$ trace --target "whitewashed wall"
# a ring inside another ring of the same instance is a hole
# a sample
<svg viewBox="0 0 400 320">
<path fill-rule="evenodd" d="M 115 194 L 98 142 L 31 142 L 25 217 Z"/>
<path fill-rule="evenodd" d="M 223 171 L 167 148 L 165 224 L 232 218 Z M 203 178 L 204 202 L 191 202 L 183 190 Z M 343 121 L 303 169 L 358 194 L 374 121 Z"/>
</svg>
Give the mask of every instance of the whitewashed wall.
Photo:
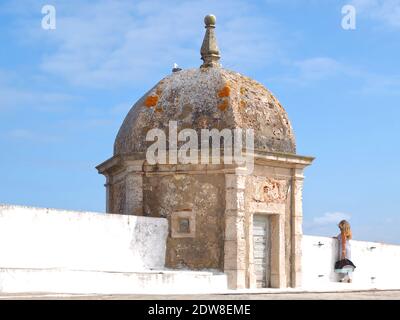
<svg viewBox="0 0 400 320">
<path fill-rule="evenodd" d="M 0 293 L 3 286 L 3 292 L 17 292 L 29 289 L 43 291 L 43 281 L 38 281 L 38 285 L 32 289 L 33 273 L 38 276 L 59 276 L 56 272 L 45 270 L 53 269 L 64 270 L 68 273 L 60 274 L 59 284 L 54 286 L 53 291 L 45 287 L 52 292 L 60 292 L 69 283 L 80 283 L 69 279 L 66 275 L 74 279 L 82 275 L 75 272 L 104 271 L 137 272 L 131 275 L 131 285 L 123 290 L 121 284 L 108 287 L 103 283 L 102 288 L 103 292 L 125 292 L 147 288 L 150 282 L 143 282 L 142 279 L 152 278 L 158 287 L 161 278 L 156 274 L 140 274 L 151 269 L 164 269 L 166 241 L 168 226 L 167 219 L 68 211 L 17 206 L 0 205 L 0 276 Z M 356 288 L 400 288 L 400 246 L 352 240 L 352 259 L 357 267 L 354 273 L 353 284 L 345 286 Z M 303 288 L 314 288 L 329 289 L 332 284 L 337 284 L 338 277 L 334 272 L 333 267 L 338 255 L 337 240 L 332 238 L 304 235 L 302 245 L 302 264 Z M 128 277 L 126 274 L 82 274 L 83 279 L 94 277 L 93 284 L 100 283 L 101 277 L 111 277 L 114 284 L 114 277 Z M 78 292 L 97 292 L 92 284 L 86 284 L 85 291 L 81 288 L 70 290 Z M 21 273 L 18 277 L 14 277 L 11 272 Z M 213 279 L 211 275 L 204 275 L 205 278 Z M 24 280 L 25 272 L 28 280 Z M 161 277 L 172 276 L 167 274 Z"/>
<path fill-rule="evenodd" d="M 381 243 L 370 242 L 351 240 L 352 261 L 357 267 L 353 274 L 353 285 L 358 286 L 376 288 L 382 287 L 389 288 L 400 288 L 400 246 Z M 338 245 L 337 240 L 332 238 L 304 235 L 302 245 L 303 287 L 327 286 L 330 283 L 339 281 L 334 271 L 334 264 L 337 260 L 338 256 Z"/>
<path fill-rule="evenodd" d="M 0 269 L 25 268 L 57 268 L 73 270 L 118 271 L 128 272 L 149 269 L 164 268 L 166 240 L 168 229 L 167 219 L 156 218 L 69 211 L 18 206 L 0 205 Z"/>
</svg>

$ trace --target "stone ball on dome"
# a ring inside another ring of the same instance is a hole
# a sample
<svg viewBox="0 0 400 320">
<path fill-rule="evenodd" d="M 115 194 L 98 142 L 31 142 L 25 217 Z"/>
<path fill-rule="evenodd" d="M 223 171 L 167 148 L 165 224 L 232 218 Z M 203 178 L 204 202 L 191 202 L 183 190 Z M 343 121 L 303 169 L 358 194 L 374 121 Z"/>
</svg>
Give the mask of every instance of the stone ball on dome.
<svg viewBox="0 0 400 320">
<path fill-rule="evenodd" d="M 210 25 L 215 25 L 216 23 L 216 19 L 215 15 L 210 14 L 208 15 L 204 18 L 204 21 L 207 26 Z"/>
</svg>

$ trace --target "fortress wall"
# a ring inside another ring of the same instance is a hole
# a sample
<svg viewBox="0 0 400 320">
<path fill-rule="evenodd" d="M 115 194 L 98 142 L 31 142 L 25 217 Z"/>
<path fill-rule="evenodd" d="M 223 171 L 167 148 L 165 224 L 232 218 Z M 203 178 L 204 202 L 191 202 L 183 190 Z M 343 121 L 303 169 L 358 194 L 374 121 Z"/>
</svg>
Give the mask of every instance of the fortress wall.
<svg viewBox="0 0 400 320">
<path fill-rule="evenodd" d="M 362 286 L 373 288 L 377 287 L 396 288 L 400 288 L 400 275 L 399 271 L 400 261 L 400 245 L 393 245 L 381 243 L 351 240 L 351 259 L 356 266 L 353 276 L 353 283 Z M 338 244 L 336 239 L 326 237 L 312 236 L 304 235 L 302 245 L 302 264 L 303 268 L 302 273 L 304 287 L 312 286 L 315 287 L 320 285 L 325 287 L 329 283 L 338 281 L 337 274 L 334 273 L 334 264 L 337 260 L 338 256 Z"/>
<path fill-rule="evenodd" d="M 49 269 L 93 271 L 115 271 L 126 272 L 145 271 L 151 269 L 163 269 L 165 261 L 166 241 L 168 230 L 167 219 L 126 215 L 111 215 L 89 212 L 80 212 L 18 206 L 0 205 L 0 270 Z M 352 260 L 357 267 L 353 277 L 353 285 L 343 284 L 343 286 L 362 288 L 400 288 L 400 274 L 397 269 L 400 264 L 400 246 L 381 243 L 352 240 Z M 303 288 L 328 288 L 338 280 L 333 268 L 338 253 L 337 242 L 334 238 L 304 235 L 302 241 L 302 278 Z"/>
<path fill-rule="evenodd" d="M 166 240 L 168 229 L 167 219 L 159 218 L 119 215 L 111 215 L 89 212 L 80 212 L 20 206 L 0 205 L 0 269 L 23 269 L 28 268 L 37 269 L 57 268 L 73 270 L 110 271 L 120 271 L 124 272 L 153 269 L 159 269 L 164 268 Z"/>
</svg>

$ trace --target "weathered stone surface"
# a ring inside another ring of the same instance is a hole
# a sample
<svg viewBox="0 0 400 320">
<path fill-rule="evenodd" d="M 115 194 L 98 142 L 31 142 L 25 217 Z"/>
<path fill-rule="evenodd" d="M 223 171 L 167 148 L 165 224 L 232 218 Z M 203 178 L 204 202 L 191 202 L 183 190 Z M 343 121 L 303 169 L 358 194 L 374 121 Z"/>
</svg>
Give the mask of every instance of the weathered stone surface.
<svg viewBox="0 0 400 320">
<path fill-rule="evenodd" d="M 245 220 L 243 216 L 226 216 L 225 219 L 225 240 L 230 240 L 245 239 L 246 234 L 245 233 L 245 224 L 246 224 Z"/>
<path fill-rule="evenodd" d="M 225 241 L 224 254 L 224 270 L 230 270 L 237 269 L 244 270 L 246 266 L 246 252 L 245 239 L 238 239 L 237 241 L 227 240 Z"/>
<path fill-rule="evenodd" d="M 227 174 L 225 176 L 226 184 L 226 188 L 229 189 L 245 189 L 246 185 L 246 177 L 245 175 Z"/>
<path fill-rule="evenodd" d="M 203 268 L 223 269 L 223 261 L 224 231 L 225 185 L 225 180 L 223 174 L 195 175 L 176 174 L 163 176 L 144 176 L 144 183 L 145 187 L 144 194 L 144 215 L 159 217 L 166 217 L 170 223 L 170 235 L 167 242 L 166 266 L 176 268 L 204 269 Z M 195 217 L 195 237 L 176 238 L 171 237 L 171 218 L 174 212 L 183 212 L 186 211 L 191 212 Z"/>
<path fill-rule="evenodd" d="M 252 200 L 258 203 L 262 202 L 267 203 L 283 203 L 286 201 L 288 194 L 288 181 L 285 179 L 278 179 L 270 177 L 257 176 L 249 177 L 248 191 L 252 196 Z"/>
<path fill-rule="evenodd" d="M 226 209 L 229 210 L 236 210 L 243 211 L 244 209 L 244 193 L 243 191 L 239 191 L 235 189 L 227 189 L 226 192 Z"/>
<path fill-rule="evenodd" d="M 223 272 L 227 275 L 228 281 L 228 288 L 231 289 L 241 289 L 246 288 L 246 271 L 244 270 L 240 270 L 234 269 L 236 270 L 226 270 Z"/>
<path fill-rule="evenodd" d="M 199 132 L 202 128 L 211 129 L 219 129 L 250 128 L 254 129 L 255 139 L 254 145 L 256 149 L 278 152 L 295 153 L 295 137 L 287 115 L 284 109 L 275 97 L 261 84 L 238 73 L 218 67 L 211 68 L 189 69 L 173 73 L 162 80 L 132 107 L 118 133 L 114 147 L 114 154 L 129 154 L 135 152 L 145 152 L 150 143 L 145 141 L 146 133 L 153 128 L 163 129 L 168 135 L 168 126 L 170 120 L 178 121 L 178 131 L 185 128 L 192 128 Z"/>
<path fill-rule="evenodd" d="M 124 180 L 116 183 L 110 186 L 110 194 L 111 199 L 110 204 L 111 202 L 110 212 L 113 213 L 117 213 L 121 214 L 125 213 L 126 203 L 126 189 L 125 182 Z"/>
<path fill-rule="evenodd" d="M 126 195 L 125 197 L 126 203 L 125 213 L 133 215 L 142 215 L 143 207 L 143 189 L 142 176 L 133 173 L 129 173 L 126 177 L 125 181 Z"/>
</svg>

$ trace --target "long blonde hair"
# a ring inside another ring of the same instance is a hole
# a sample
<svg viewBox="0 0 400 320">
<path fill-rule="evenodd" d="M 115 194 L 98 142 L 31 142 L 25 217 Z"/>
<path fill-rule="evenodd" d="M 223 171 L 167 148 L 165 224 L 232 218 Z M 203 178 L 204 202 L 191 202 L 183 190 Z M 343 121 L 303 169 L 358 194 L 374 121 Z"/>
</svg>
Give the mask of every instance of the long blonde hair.
<svg viewBox="0 0 400 320">
<path fill-rule="evenodd" d="M 342 220 L 339 224 L 338 226 L 341 231 L 341 232 L 346 238 L 347 239 L 352 239 L 352 233 L 350 225 L 348 221 L 344 220 Z"/>
</svg>

